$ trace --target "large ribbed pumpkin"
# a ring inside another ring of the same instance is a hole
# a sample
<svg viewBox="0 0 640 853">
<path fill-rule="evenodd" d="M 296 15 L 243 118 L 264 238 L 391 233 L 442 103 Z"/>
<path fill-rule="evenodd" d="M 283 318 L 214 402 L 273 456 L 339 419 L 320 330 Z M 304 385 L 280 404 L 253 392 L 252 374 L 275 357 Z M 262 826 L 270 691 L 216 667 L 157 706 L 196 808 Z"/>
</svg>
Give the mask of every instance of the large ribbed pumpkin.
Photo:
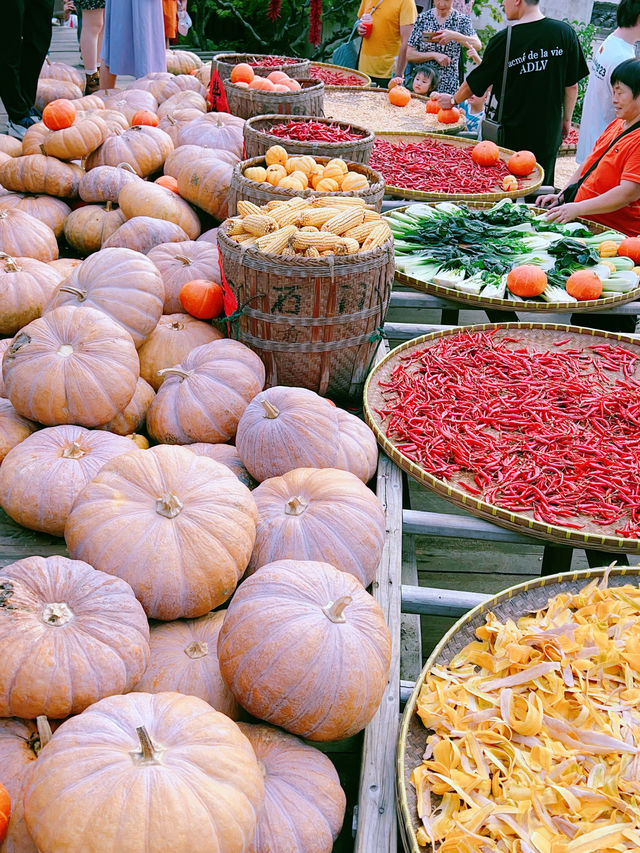
<svg viewBox="0 0 640 853">
<path fill-rule="evenodd" d="M 257 394 L 246 409 L 238 425 L 236 446 L 243 462 L 254 478 L 260 482 L 268 478 L 278 476 L 296 468 L 307 467 L 321 468 L 334 467 L 337 460 L 340 435 L 339 422 L 336 408 L 310 389 L 276 386 Z"/>
<path fill-rule="evenodd" d="M 136 183 L 139 187 L 142 181 L 135 171 L 129 164 L 124 163 L 117 166 L 99 166 L 84 174 L 79 183 L 78 189 L 80 197 L 86 202 L 99 203 L 108 202 L 117 203 L 120 191 L 127 183 Z"/>
<path fill-rule="evenodd" d="M 354 577 L 325 563 L 284 560 L 265 565 L 240 585 L 229 606 L 219 639 L 218 654 L 222 675 L 240 704 L 255 716 L 308 739 L 321 741 L 345 738 L 358 732 L 368 724 L 378 708 L 386 686 L 391 657 L 391 639 L 381 608 Z"/>
<path fill-rule="evenodd" d="M 155 328 L 161 316 L 164 297 L 164 285 L 155 265 L 142 254 L 126 248 L 107 248 L 88 258 L 61 284 L 47 307 L 47 311 L 66 305 L 72 305 L 83 309 L 98 309 L 115 321 L 130 334 L 137 346 L 141 346 L 147 337 Z"/>
<path fill-rule="evenodd" d="M 81 71 L 66 63 L 60 62 L 51 62 L 46 58 L 39 75 L 40 80 L 47 79 L 61 80 L 72 83 L 80 89 L 84 88 L 86 82 Z"/>
<path fill-rule="evenodd" d="M 128 581 L 150 617 L 164 620 L 198 617 L 229 599 L 248 564 L 255 539 L 257 512 L 251 493 L 226 467 L 182 448 L 160 445 L 144 452 L 128 454 L 109 461 L 79 496 L 67 523 L 65 537 L 70 554 Z"/>
<path fill-rule="evenodd" d="M 78 160 L 88 155 L 104 142 L 108 134 L 108 127 L 102 118 L 98 115 L 86 115 L 80 114 L 71 126 L 63 129 L 50 131 L 43 141 L 44 154 L 63 160 Z"/>
<path fill-rule="evenodd" d="M 243 120 L 227 114 L 215 114 L 209 113 L 196 120 L 182 126 L 179 130 L 177 136 L 177 146 L 183 145 L 196 144 L 209 149 L 229 150 L 241 157 L 243 150 Z"/>
<path fill-rule="evenodd" d="M 239 723 L 240 729 L 250 741 L 264 775 L 265 787 L 265 805 L 260 817 L 253 842 L 247 853 L 283 853 L 288 850 L 297 853 L 331 853 L 344 819 L 346 798 L 332 761 L 316 748 L 291 735 L 267 725 Z"/>
<path fill-rule="evenodd" d="M 44 307 L 49 301 L 63 277 L 56 269 L 48 264 L 33 258 L 15 258 L 4 254 L 0 259 L 0 334 L 13 335 L 29 322 L 41 316 Z"/>
<path fill-rule="evenodd" d="M 228 467 L 238 478 L 242 482 L 250 489 L 254 489 L 258 485 L 251 476 L 244 466 L 234 446 L 229 444 L 223 444 L 195 443 L 187 445 L 187 448 L 198 455 L 205 456 Z"/>
<path fill-rule="evenodd" d="M 138 110 L 146 110 L 156 114 L 158 108 L 158 104 L 157 100 L 151 92 L 146 91 L 136 88 L 131 88 L 123 91 L 107 90 L 100 93 L 106 109 L 119 111 L 125 116 L 129 124 L 131 124 L 133 117 Z"/>
<path fill-rule="evenodd" d="M 131 335 L 113 320 L 101 312 L 91 308 L 81 309 L 63 305 L 28 323 L 13 340 L 3 359 L 3 378 L 9 399 L 20 414 L 45 425 L 72 423 L 85 426 L 97 426 L 105 423 L 125 408 L 134 394 L 139 373 L 139 361 Z"/>
<path fill-rule="evenodd" d="M 131 400 L 124 410 L 113 417 L 109 422 L 99 427 L 99 429 L 106 430 L 120 436 L 128 436 L 141 430 L 145 423 L 148 410 L 155 397 L 154 389 L 141 377 L 137 380 L 135 392 Z"/>
<path fill-rule="evenodd" d="M 175 242 L 158 245 L 149 252 L 148 256 L 160 271 L 165 287 L 164 314 L 171 314 L 182 311 L 179 295 L 183 285 L 198 278 L 219 283 L 221 279 L 217 247 L 191 241 Z"/>
<path fill-rule="evenodd" d="M 18 414 L 9 400 L 2 397 L 0 400 L 0 462 L 2 462 L 11 449 L 18 445 L 33 433 L 37 428 L 36 424 Z"/>
<path fill-rule="evenodd" d="M 103 248 L 127 248 L 145 254 L 159 244 L 171 242 L 184 242 L 187 238 L 187 234 L 181 227 L 171 222 L 147 216 L 137 216 L 123 223 L 103 244 Z"/>
<path fill-rule="evenodd" d="M 45 262 L 58 258 L 58 246 L 54 232 L 49 226 L 32 216 L 17 208 L 12 209 L 0 208 L 0 252 L 11 256 L 25 258 L 33 258 Z"/>
<path fill-rule="evenodd" d="M 86 166 L 87 171 L 99 166 L 109 165 L 116 166 L 122 163 L 128 163 L 140 177 L 146 177 L 161 168 L 167 156 L 173 149 L 173 144 L 168 134 L 156 127 L 146 126 L 135 126 L 119 134 L 115 133 L 107 138 L 100 147 L 87 157 Z"/>
<path fill-rule="evenodd" d="M 178 147 L 168 155 L 164 165 L 164 174 L 177 178 L 178 175 L 183 168 L 204 157 L 210 159 L 217 160 L 232 166 L 236 165 L 241 159 L 238 155 L 230 151 L 214 150 L 206 149 L 197 145 L 184 145 Z M 184 114 L 184 124 L 188 120 L 192 120 L 192 117 L 188 117 L 185 113 L 176 114 L 176 119 L 180 125 L 183 121 Z"/>
<path fill-rule="evenodd" d="M 124 213 L 118 209 L 112 209 L 111 203 L 107 203 L 104 207 L 100 205 L 87 205 L 74 210 L 68 217 L 64 226 L 64 233 L 66 241 L 81 256 L 85 256 L 100 250 L 106 241 L 126 220 Z"/>
<path fill-rule="evenodd" d="M 194 91 L 181 91 L 175 93 L 161 103 L 158 110 L 158 116 L 161 118 L 168 116 L 176 112 L 180 112 L 186 110 L 194 110 L 202 115 L 206 114 L 207 110 L 207 105 L 205 97 L 198 92 Z"/>
<path fill-rule="evenodd" d="M 377 470 L 378 452 L 378 446 L 374 433 L 361 419 L 338 407 L 337 412 L 339 431 L 338 455 L 335 463 L 335 467 L 352 473 L 365 483 L 369 482 Z"/>
<path fill-rule="evenodd" d="M 141 677 L 149 660 L 148 625 L 142 608 L 135 598 L 129 585 L 120 579 L 95 570 L 88 564 L 58 556 L 45 558 L 36 556 L 18 561 L 0 569 L 0 654 L 3 664 L 0 670 L 0 717 L 17 716 L 34 718 L 42 714 L 59 719 L 82 710 L 105 696 L 130 691 Z"/>
<path fill-rule="evenodd" d="M 376 495 L 351 473 L 335 469 L 298 468 L 284 475 L 263 481 L 253 493 L 258 509 L 259 519 L 255 546 L 249 568 L 251 573 L 268 563 L 283 559 L 308 560 L 328 563 L 342 571 L 350 572 L 366 587 L 372 582 L 381 556 L 385 538 L 385 518 L 383 509 Z"/>
<path fill-rule="evenodd" d="M 40 853 L 112 853 L 118 849 L 130 853 L 214 853 L 247 853 L 264 799 L 263 779 L 252 747 L 235 723 L 197 697 L 171 693 L 148 694 L 134 693 L 106 698 L 82 714 L 65 722 L 56 732 L 36 763 L 24 800 L 25 820 Z"/>
<path fill-rule="evenodd" d="M 4 354 L 8 348 L 11 344 L 11 338 L 0 339 L 0 364 Z M 4 382 L 0 370 L 0 398 L 6 398 L 6 391 L 4 386 Z"/>
<path fill-rule="evenodd" d="M 199 218 L 189 204 L 172 191 L 155 183 L 146 181 L 142 186 L 131 183 L 124 186 L 119 194 L 118 203 L 126 218 L 130 219 L 137 216 L 148 216 L 158 219 L 172 222 L 181 227 L 191 240 L 195 240 L 201 233 Z"/>
<path fill-rule="evenodd" d="M 133 450 L 131 441 L 122 436 L 72 425 L 60 425 L 41 430 L 30 436 L 10 451 L 0 468 L 0 504 L 7 514 L 24 527 L 62 537 L 66 521 L 77 497 L 86 485 L 110 459 Z"/>
<path fill-rule="evenodd" d="M 157 441 L 169 444 L 209 443 L 226 442 L 234 437 L 239 420 L 251 400 L 263 388 L 265 377 L 264 365 L 258 356 L 242 344 L 232 339 L 221 339 L 201 346 L 191 351 L 179 365 L 163 370 L 164 380 L 148 413 L 147 428 L 149 435 Z"/>
<path fill-rule="evenodd" d="M 202 154 L 196 161 L 182 167 L 176 175 L 180 195 L 185 199 L 221 221 L 228 216 L 228 195 L 233 169 L 229 163 L 218 157 L 216 150 L 201 149 Z"/>
<path fill-rule="evenodd" d="M 20 193 L 10 193 L 0 197 L 0 208 L 17 208 L 37 219 L 51 228 L 58 239 L 62 233 L 65 221 L 71 211 L 70 206 L 60 199 L 45 195 L 24 195 Z"/>
<path fill-rule="evenodd" d="M 172 691 L 199 697 L 232 719 L 237 719 L 239 712 L 238 705 L 221 676 L 217 656 L 218 636 L 227 611 L 219 610 L 195 619 L 183 619 L 170 622 L 152 622 L 150 629 L 150 643 L 151 653 L 149 663 L 143 677 L 134 689 L 138 692 L 153 693 Z"/>
<path fill-rule="evenodd" d="M 162 369 L 178 364 L 195 348 L 223 337 L 222 333 L 209 324 L 183 313 L 173 313 L 163 315 L 138 352 L 140 360 L 140 374 L 157 392 L 165 377 L 157 372 Z M 163 247 L 156 247 L 147 257 L 154 261 L 154 252 Z M 181 244 L 167 244 L 171 246 Z"/>
<path fill-rule="evenodd" d="M 35 193 L 42 193 L 63 198 L 72 198 L 77 196 L 79 181 L 84 172 L 80 167 L 71 163 L 64 163 L 56 158 L 40 154 L 33 154 L 14 158 L 0 167 L 0 185 L 11 191 Z"/>
</svg>

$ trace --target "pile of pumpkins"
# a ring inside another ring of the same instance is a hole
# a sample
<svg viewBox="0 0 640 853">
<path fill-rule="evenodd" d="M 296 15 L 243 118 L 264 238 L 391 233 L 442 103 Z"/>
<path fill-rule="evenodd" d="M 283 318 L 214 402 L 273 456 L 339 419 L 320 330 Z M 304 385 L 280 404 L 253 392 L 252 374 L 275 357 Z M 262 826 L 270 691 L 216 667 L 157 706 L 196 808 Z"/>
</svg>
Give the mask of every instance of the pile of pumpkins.
<svg viewBox="0 0 640 853">
<path fill-rule="evenodd" d="M 368 484 L 377 469 L 375 436 L 361 420 L 307 389 L 265 386 L 265 366 L 250 349 L 181 309 L 180 290 L 194 277 L 220 282 L 217 247 L 200 235 L 200 217 L 190 204 L 222 218 L 221 176 L 241 154 L 241 123 L 206 113 L 201 85 L 193 75 L 152 75 L 123 91 L 76 99 L 65 120 L 55 103 L 49 112 L 69 127 L 33 126 L 21 144 L 1 137 L 0 201 L 0 335 L 0 507 L 23 527 L 64 539 L 69 556 L 29 557 L 0 569 L 0 849 L 4 853 L 192 851 L 329 853 L 344 821 L 345 797 L 333 764 L 312 743 L 355 735 L 371 721 L 386 689 L 392 641 L 381 608 L 365 588 L 372 582 L 385 539 L 384 511 Z M 57 239 L 62 233 L 85 259 L 58 259 Z M 158 125 L 125 126 L 138 110 L 157 110 Z M 163 166 L 180 191 L 144 179 Z M 77 196 L 88 204 L 70 210 Z"/>
</svg>

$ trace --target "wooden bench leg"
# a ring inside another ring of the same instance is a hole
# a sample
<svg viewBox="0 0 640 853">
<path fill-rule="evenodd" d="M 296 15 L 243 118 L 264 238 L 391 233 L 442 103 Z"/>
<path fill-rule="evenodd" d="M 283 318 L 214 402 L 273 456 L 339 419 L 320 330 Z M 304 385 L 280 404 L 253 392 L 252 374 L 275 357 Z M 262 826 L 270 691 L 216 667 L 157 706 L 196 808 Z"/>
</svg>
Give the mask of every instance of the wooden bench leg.
<svg viewBox="0 0 640 853">
<path fill-rule="evenodd" d="M 618 555 L 607 552 L 589 549 L 585 549 L 585 554 L 590 568 L 596 568 L 610 565 L 614 561 L 621 566 L 628 566 L 629 564 L 628 556 L 625 554 L 620 554 Z"/>
<path fill-rule="evenodd" d="M 455 326 L 459 325 L 459 309 L 443 308 L 441 311 L 441 325 L 450 325 Z"/>
<path fill-rule="evenodd" d="M 544 548 L 541 571 L 541 576 L 545 576 L 570 571 L 573 552 L 572 548 L 552 545 L 546 545 Z"/>
</svg>

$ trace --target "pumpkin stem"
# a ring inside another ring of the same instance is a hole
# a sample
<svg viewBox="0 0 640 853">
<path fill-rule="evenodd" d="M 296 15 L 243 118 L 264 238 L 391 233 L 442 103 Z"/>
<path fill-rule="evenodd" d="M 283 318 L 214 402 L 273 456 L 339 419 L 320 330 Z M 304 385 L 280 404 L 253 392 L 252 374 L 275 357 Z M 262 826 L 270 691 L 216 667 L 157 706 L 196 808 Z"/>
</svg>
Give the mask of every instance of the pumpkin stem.
<svg viewBox="0 0 640 853">
<path fill-rule="evenodd" d="M 174 367 L 161 369 L 157 371 L 158 375 L 162 376 L 167 375 L 175 375 L 179 376 L 183 379 L 188 378 L 192 373 L 192 371 L 186 371 L 178 366 Z"/>
<path fill-rule="evenodd" d="M 63 357 L 67 357 L 71 355 L 74 351 L 72 346 L 67 344 L 63 344 L 58 348 L 57 353 Z"/>
<path fill-rule="evenodd" d="M 52 732 L 50 725 L 46 716 L 42 715 L 36 718 L 36 723 L 38 734 L 39 744 L 38 751 L 44 747 L 51 740 Z"/>
<path fill-rule="evenodd" d="M 204 642 L 194 641 L 184 649 L 184 653 L 191 659 L 199 659 L 209 654 L 208 643 Z"/>
<path fill-rule="evenodd" d="M 6 256 L 5 261 L 5 267 L 4 265 L 5 272 L 18 272 L 22 270 L 22 266 L 21 268 L 14 257 Z"/>
<path fill-rule="evenodd" d="M 164 494 L 156 499 L 156 510 L 157 514 L 170 519 L 175 518 L 181 512 L 183 505 L 177 496 L 169 492 L 165 492 Z"/>
<path fill-rule="evenodd" d="M 3 219 L 8 217 L 8 211 L 5 209 L 0 209 L 0 219 Z"/>
<path fill-rule="evenodd" d="M 169 328 L 176 331 L 179 331 L 184 329 L 184 325 L 181 321 L 178 321 L 171 323 Z"/>
<path fill-rule="evenodd" d="M 122 169 L 128 170 L 132 173 L 137 175 L 137 173 L 133 167 L 128 163 L 126 162 L 122 162 L 117 165 L 117 168 Z"/>
<path fill-rule="evenodd" d="M 87 291 L 78 288 L 71 285 L 64 285 L 64 284 L 59 287 L 59 292 L 65 292 L 73 294 L 77 297 L 78 301 L 83 302 L 87 297 Z"/>
<path fill-rule="evenodd" d="M 46 623 L 58 627 L 63 626 L 72 620 L 74 615 L 66 603 L 60 602 L 58 603 L 49 603 L 44 606 L 42 612 L 42 620 Z"/>
<path fill-rule="evenodd" d="M 280 412 L 275 405 L 274 405 L 266 399 L 262 399 L 261 402 L 265 411 L 265 417 L 269 419 L 274 419 L 279 416 Z"/>
<path fill-rule="evenodd" d="M 136 728 L 136 732 L 138 736 L 140 745 L 140 752 L 136 754 L 141 755 L 142 760 L 146 762 L 156 762 L 156 754 L 153 745 L 144 725 Z"/>
<path fill-rule="evenodd" d="M 308 506 L 308 502 L 301 496 L 293 496 L 285 503 L 285 514 L 289 515 L 298 516 L 304 513 L 304 512 Z"/>
<path fill-rule="evenodd" d="M 352 603 L 352 597 L 346 594 L 335 601 L 325 605 L 322 609 L 326 616 L 334 623 L 345 623 L 346 619 L 343 613 L 347 606 Z"/>
<path fill-rule="evenodd" d="M 31 342 L 31 339 L 29 335 L 25 333 L 20 333 L 13 341 L 9 348 L 9 354 L 14 354 L 25 345 Z"/>
<path fill-rule="evenodd" d="M 192 261 L 188 257 L 181 255 L 177 255 L 176 254 L 175 259 L 181 261 L 183 265 L 191 265 Z"/>
<path fill-rule="evenodd" d="M 81 448 L 80 444 L 75 440 L 71 445 L 65 448 L 62 453 L 62 458 L 75 459 L 80 459 L 86 455 L 86 451 Z"/>
<path fill-rule="evenodd" d="M 45 148 L 43 143 L 40 143 L 39 147 L 42 154 L 46 156 L 46 153 Z"/>
<path fill-rule="evenodd" d="M 110 200 L 106 202 L 106 204 L 105 208 L 107 212 L 110 212 L 113 208 L 113 204 Z"/>
</svg>

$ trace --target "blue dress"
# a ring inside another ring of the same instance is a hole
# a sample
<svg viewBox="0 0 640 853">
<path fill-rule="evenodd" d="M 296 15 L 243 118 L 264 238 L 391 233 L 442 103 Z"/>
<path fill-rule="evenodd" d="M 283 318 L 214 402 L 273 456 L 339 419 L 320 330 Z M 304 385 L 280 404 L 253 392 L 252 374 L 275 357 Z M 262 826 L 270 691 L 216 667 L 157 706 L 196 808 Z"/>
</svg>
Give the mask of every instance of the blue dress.
<svg viewBox="0 0 640 853">
<path fill-rule="evenodd" d="M 166 54 L 162 0 L 106 0 L 102 49 L 101 53 L 102 59 L 109 67 L 111 73 L 117 75 L 128 75 L 139 78 L 148 73 L 166 71 Z"/>
</svg>

